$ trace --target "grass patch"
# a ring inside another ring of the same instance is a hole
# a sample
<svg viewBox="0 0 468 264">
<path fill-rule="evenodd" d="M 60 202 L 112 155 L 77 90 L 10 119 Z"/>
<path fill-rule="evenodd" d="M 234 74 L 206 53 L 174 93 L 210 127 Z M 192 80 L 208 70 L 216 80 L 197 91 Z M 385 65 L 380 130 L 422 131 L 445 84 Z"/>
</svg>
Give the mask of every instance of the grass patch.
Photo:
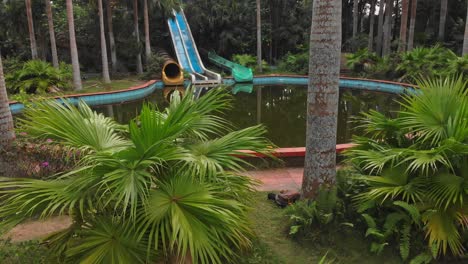
<svg viewBox="0 0 468 264">
<path fill-rule="evenodd" d="M 312 234 L 308 237 L 297 238 L 295 239 L 288 235 L 288 226 L 287 219 L 284 215 L 284 210 L 278 207 L 271 201 L 266 199 L 267 193 L 263 192 L 257 192 L 254 197 L 254 209 L 250 214 L 250 218 L 252 222 L 254 230 L 258 238 L 254 243 L 254 248 L 251 254 L 245 257 L 242 263 L 247 264 L 293 263 L 297 264 L 308 263 L 318 263 L 323 256 L 327 253 L 327 260 L 333 260 L 333 263 L 401 263 L 398 253 L 394 253 L 390 251 L 384 251 L 380 256 L 372 255 L 369 251 L 369 243 L 363 239 L 363 234 L 357 230 L 351 229 L 341 229 L 326 234 L 317 229 L 317 233 Z"/>
<path fill-rule="evenodd" d="M 89 93 L 109 91 L 114 91 L 126 89 L 141 84 L 146 83 L 146 81 L 138 79 L 137 77 L 126 77 L 128 78 L 114 80 L 109 84 L 102 82 L 101 78 L 94 78 L 83 81 L 83 90 L 79 91 L 70 91 L 66 93 Z"/>
</svg>

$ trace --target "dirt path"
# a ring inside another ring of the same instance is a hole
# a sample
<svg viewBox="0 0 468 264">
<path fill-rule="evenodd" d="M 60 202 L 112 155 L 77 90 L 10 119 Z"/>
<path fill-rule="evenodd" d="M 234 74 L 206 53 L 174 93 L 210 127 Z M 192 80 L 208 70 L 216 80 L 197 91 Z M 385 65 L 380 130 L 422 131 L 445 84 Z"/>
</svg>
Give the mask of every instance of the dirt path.
<svg viewBox="0 0 468 264">
<path fill-rule="evenodd" d="M 71 225 L 71 219 L 66 216 L 61 216 L 57 217 L 54 217 L 44 221 L 32 221 L 21 224 L 12 229 L 12 230 L 3 236 L 2 238 L 11 238 L 13 242 L 18 242 L 30 240 L 39 239 L 44 237 L 52 233 L 66 228 Z"/>
</svg>

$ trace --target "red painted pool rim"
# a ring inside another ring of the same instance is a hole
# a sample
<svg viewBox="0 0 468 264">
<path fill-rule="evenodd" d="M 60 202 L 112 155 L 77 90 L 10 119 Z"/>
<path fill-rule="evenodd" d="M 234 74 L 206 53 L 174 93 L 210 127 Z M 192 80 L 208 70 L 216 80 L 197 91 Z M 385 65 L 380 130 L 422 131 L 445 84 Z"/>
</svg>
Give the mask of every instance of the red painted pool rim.
<svg viewBox="0 0 468 264">
<path fill-rule="evenodd" d="M 280 158 L 304 157 L 305 157 L 306 149 L 305 147 L 295 147 L 293 148 L 280 148 L 276 149 L 273 153 L 273 156 Z M 242 158 L 247 158 L 252 157 L 263 158 L 267 157 L 266 155 L 252 151 L 246 150 L 242 150 L 239 152 L 245 153 L 245 155 L 240 154 L 235 156 Z M 342 152 L 355 146 L 355 144 L 349 143 L 345 144 L 338 144 L 336 147 L 336 151 L 338 154 Z"/>
</svg>

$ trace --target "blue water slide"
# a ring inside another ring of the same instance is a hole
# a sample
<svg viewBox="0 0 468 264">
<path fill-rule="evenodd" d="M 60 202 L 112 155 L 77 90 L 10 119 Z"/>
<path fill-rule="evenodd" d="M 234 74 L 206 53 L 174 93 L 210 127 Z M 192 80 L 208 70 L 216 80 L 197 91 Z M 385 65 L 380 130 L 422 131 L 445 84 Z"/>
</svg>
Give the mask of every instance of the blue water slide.
<svg viewBox="0 0 468 264">
<path fill-rule="evenodd" d="M 175 17 L 179 26 L 182 39 L 186 46 L 187 54 L 189 58 L 192 65 L 193 70 L 198 73 L 202 74 L 205 72 L 204 71 L 201 65 L 201 62 L 198 56 L 193 39 L 191 38 L 189 30 L 181 11 L 181 12 L 176 13 Z"/>
<path fill-rule="evenodd" d="M 191 73 L 192 83 L 197 84 L 217 84 L 221 83 L 221 76 L 218 74 L 208 70 L 204 66 L 198 51 L 189 26 L 184 13 L 183 10 L 177 11 L 173 10 L 173 18 L 168 19 L 168 24 L 173 44 L 179 63 L 184 69 L 186 72 Z"/>
<path fill-rule="evenodd" d="M 182 41 L 182 38 L 179 32 L 176 20 L 171 18 L 169 20 L 168 18 L 168 23 L 174 46 L 177 58 L 179 62 L 179 63 L 183 69 L 190 73 L 193 73 L 189 63 L 188 59 L 184 50 L 184 45 Z"/>
</svg>

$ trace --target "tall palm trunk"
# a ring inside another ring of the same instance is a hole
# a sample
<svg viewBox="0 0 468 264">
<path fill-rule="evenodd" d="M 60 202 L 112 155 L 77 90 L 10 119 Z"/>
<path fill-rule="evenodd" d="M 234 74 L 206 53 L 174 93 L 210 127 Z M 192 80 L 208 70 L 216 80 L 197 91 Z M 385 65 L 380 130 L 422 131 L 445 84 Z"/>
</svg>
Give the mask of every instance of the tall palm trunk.
<svg viewBox="0 0 468 264">
<path fill-rule="evenodd" d="M 33 21 L 31 6 L 31 0 L 25 0 L 25 4 L 27 17 L 28 27 L 30 42 L 30 44 L 32 59 L 38 59 L 37 43 L 36 42 L 34 26 Z"/>
<path fill-rule="evenodd" d="M 145 55 L 146 63 L 148 63 L 148 61 L 151 55 L 150 34 L 149 21 L 149 15 L 148 0 L 144 0 L 144 20 L 145 40 Z"/>
<path fill-rule="evenodd" d="M 258 70 L 261 74 L 262 70 L 262 47 L 261 30 L 262 32 L 261 25 L 261 0 L 256 0 L 256 14 L 257 34 L 257 64 Z"/>
<path fill-rule="evenodd" d="M 399 51 L 402 52 L 406 50 L 407 29 L 408 19 L 409 4 L 409 0 L 402 0 L 402 12 L 401 19 L 400 34 Z"/>
<path fill-rule="evenodd" d="M 368 46 L 368 51 L 371 52 L 373 51 L 374 35 L 374 28 L 375 14 L 376 0 L 372 0 L 370 4 L 371 5 L 370 10 L 370 15 L 369 13 L 370 18 L 369 27 Z"/>
<path fill-rule="evenodd" d="M 74 89 L 77 90 L 82 90 L 82 86 L 80 69 L 78 53 L 76 41 L 74 22 L 73 9 L 73 5 L 72 0 L 66 0 L 67 17 L 69 30 L 70 46 L 71 58 L 73 73 L 73 79 Z"/>
<path fill-rule="evenodd" d="M 107 17 L 108 31 L 109 43 L 111 58 L 112 70 L 113 74 L 117 72 L 117 64 L 118 66 L 117 58 L 117 54 L 116 50 L 115 39 L 113 29 L 113 19 L 112 17 L 113 15 L 111 3 L 111 0 L 106 0 Z"/>
<path fill-rule="evenodd" d="M 339 90 L 339 79 L 342 30 L 341 28 L 342 0 L 315 0 L 312 18 L 310 41 L 309 68 L 308 103 L 307 112 L 306 153 L 302 189 L 302 195 L 307 198 L 315 197 L 319 188 L 334 185 L 336 180 L 336 144 L 337 122 Z"/>
<path fill-rule="evenodd" d="M 392 29 L 392 22 L 393 8 L 394 0 L 387 0 L 386 6 L 386 10 L 385 11 L 386 13 L 385 17 L 383 41 L 382 56 L 386 56 L 390 54 L 391 50 Z"/>
<path fill-rule="evenodd" d="M 138 0 L 134 0 L 133 3 L 134 23 L 134 33 L 136 37 L 136 40 L 139 47 L 140 42 L 140 38 L 138 20 L 139 20 L 138 15 Z M 136 58 L 137 62 L 137 73 L 139 74 L 143 74 L 143 70 L 141 54 L 141 51 L 138 47 L 138 52 Z"/>
<path fill-rule="evenodd" d="M 358 30 L 358 22 L 359 4 L 359 0 L 353 0 L 353 35 L 351 36 L 356 37 Z"/>
<path fill-rule="evenodd" d="M 9 101 L 7 95 L 5 82 L 2 63 L 1 54 L 0 55 L 0 149 L 7 147 L 15 138 L 14 128 L 12 115 L 9 106 Z"/>
<path fill-rule="evenodd" d="M 438 38 L 440 41 L 444 41 L 445 36 L 445 32 L 446 20 L 447 14 L 448 0 L 441 0 L 440 15 L 439 25 Z"/>
<path fill-rule="evenodd" d="M 464 39 L 463 46 L 463 50 L 462 54 L 463 56 L 468 55 L 468 4 L 467 6 L 467 15 L 465 25 Z"/>
<path fill-rule="evenodd" d="M 417 11 L 417 4 L 418 0 L 412 0 L 411 9 L 411 14 L 409 30 L 408 41 L 408 49 L 406 50 L 410 51 L 413 49 L 414 43 L 414 38 L 415 26 Z"/>
<path fill-rule="evenodd" d="M 54 25 L 53 20 L 53 16 L 51 2 L 50 0 L 45 0 L 46 11 L 47 15 L 48 23 L 49 33 L 51 48 L 52 58 L 52 62 L 54 67 L 57 68 L 59 67 L 59 63 L 56 43 Z"/>
<path fill-rule="evenodd" d="M 100 25 L 100 37 L 101 47 L 102 67 L 102 71 L 103 79 L 104 83 L 109 83 L 111 82 L 109 74 L 108 60 L 107 53 L 107 45 L 105 35 L 104 18 L 104 14 L 103 9 L 102 0 L 98 0 L 99 17 Z"/>
<path fill-rule="evenodd" d="M 382 56 L 382 52 L 383 32 L 384 13 L 384 1 L 386 0 L 379 0 L 379 10 L 378 25 L 377 44 L 377 53 Z"/>
</svg>

